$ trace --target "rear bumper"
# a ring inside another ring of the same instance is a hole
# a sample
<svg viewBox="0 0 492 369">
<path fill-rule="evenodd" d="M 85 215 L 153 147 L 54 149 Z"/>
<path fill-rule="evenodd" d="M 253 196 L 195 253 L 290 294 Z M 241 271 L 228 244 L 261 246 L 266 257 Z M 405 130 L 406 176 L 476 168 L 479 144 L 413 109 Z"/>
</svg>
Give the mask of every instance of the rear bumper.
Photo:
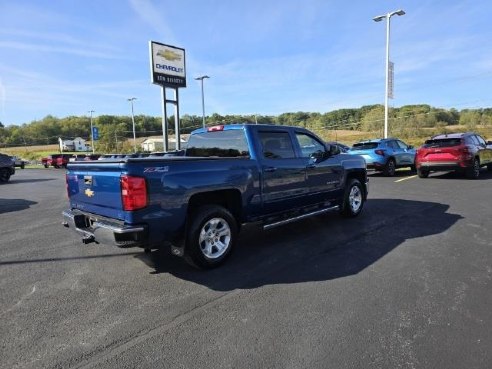
<svg viewBox="0 0 492 369">
<path fill-rule="evenodd" d="M 128 225 L 121 221 L 106 218 L 76 210 L 66 210 L 62 212 L 63 220 L 62 224 L 66 227 L 71 229 L 81 236 L 84 243 L 94 242 L 114 245 L 120 247 L 126 247 L 145 246 L 147 242 L 147 225 Z"/>
<path fill-rule="evenodd" d="M 448 162 L 418 162 L 417 164 L 417 168 L 430 171 L 445 171 L 458 170 L 462 170 L 472 165 L 472 163 L 468 164 L 464 162 L 458 162 L 450 161 Z"/>
</svg>

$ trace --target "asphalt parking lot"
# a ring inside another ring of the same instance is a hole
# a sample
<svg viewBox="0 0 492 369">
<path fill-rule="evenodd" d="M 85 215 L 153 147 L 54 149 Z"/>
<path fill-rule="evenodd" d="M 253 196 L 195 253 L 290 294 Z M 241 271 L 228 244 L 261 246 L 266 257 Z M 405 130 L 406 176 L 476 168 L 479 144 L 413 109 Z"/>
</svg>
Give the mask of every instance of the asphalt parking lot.
<svg viewBox="0 0 492 369">
<path fill-rule="evenodd" d="M 0 368 L 475 368 L 492 368 L 492 173 L 483 169 L 479 180 L 467 180 L 456 174 L 436 173 L 423 180 L 403 170 L 391 179 L 371 173 L 369 199 L 361 216 L 355 219 L 344 219 L 335 214 L 320 216 L 264 232 L 252 225 L 243 229 L 239 247 L 224 267 L 206 272 L 195 270 L 163 250 L 146 254 L 140 249 L 120 249 L 95 244 L 83 245 L 75 235 L 61 226 L 61 212 L 67 204 L 63 170 L 27 169 L 17 171 L 8 184 L 0 185 Z"/>
</svg>

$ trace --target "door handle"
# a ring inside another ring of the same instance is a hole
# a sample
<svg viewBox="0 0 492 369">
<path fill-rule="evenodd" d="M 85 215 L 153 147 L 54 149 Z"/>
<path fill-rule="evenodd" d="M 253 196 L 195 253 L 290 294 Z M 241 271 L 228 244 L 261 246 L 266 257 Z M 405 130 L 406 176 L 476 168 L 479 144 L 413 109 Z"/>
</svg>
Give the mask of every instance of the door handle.
<svg viewBox="0 0 492 369">
<path fill-rule="evenodd" d="M 273 172 L 277 170 L 277 168 L 275 167 L 266 167 L 265 169 L 264 167 L 264 172 Z"/>
</svg>

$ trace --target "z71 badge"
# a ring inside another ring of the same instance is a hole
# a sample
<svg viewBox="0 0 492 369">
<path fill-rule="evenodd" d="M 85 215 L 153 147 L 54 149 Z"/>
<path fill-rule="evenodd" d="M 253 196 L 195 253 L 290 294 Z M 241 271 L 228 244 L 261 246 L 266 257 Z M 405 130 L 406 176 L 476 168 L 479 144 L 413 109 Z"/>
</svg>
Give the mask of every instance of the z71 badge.
<svg viewBox="0 0 492 369">
<path fill-rule="evenodd" d="M 166 166 L 162 167 L 148 167 L 144 169 L 144 173 L 162 172 L 168 172 L 169 170 L 169 166 Z"/>
</svg>

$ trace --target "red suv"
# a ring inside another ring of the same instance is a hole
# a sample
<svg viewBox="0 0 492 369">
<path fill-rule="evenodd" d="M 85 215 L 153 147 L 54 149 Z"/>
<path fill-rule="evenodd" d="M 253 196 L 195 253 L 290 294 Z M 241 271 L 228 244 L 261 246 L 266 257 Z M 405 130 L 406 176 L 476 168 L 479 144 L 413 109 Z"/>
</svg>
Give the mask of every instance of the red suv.
<svg viewBox="0 0 492 369">
<path fill-rule="evenodd" d="M 427 178 L 430 171 L 448 171 L 453 170 L 463 172 L 467 178 L 475 179 L 479 177 L 480 173 L 480 167 L 485 166 L 492 171 L 492 141 L 487 142 L 479 135 L 472 132 L 466 133 L 457 133 L 437 135 L 426 141 L 424 145 L 417 150 L 415 162 L 419 178 Z"/>
</svg>

